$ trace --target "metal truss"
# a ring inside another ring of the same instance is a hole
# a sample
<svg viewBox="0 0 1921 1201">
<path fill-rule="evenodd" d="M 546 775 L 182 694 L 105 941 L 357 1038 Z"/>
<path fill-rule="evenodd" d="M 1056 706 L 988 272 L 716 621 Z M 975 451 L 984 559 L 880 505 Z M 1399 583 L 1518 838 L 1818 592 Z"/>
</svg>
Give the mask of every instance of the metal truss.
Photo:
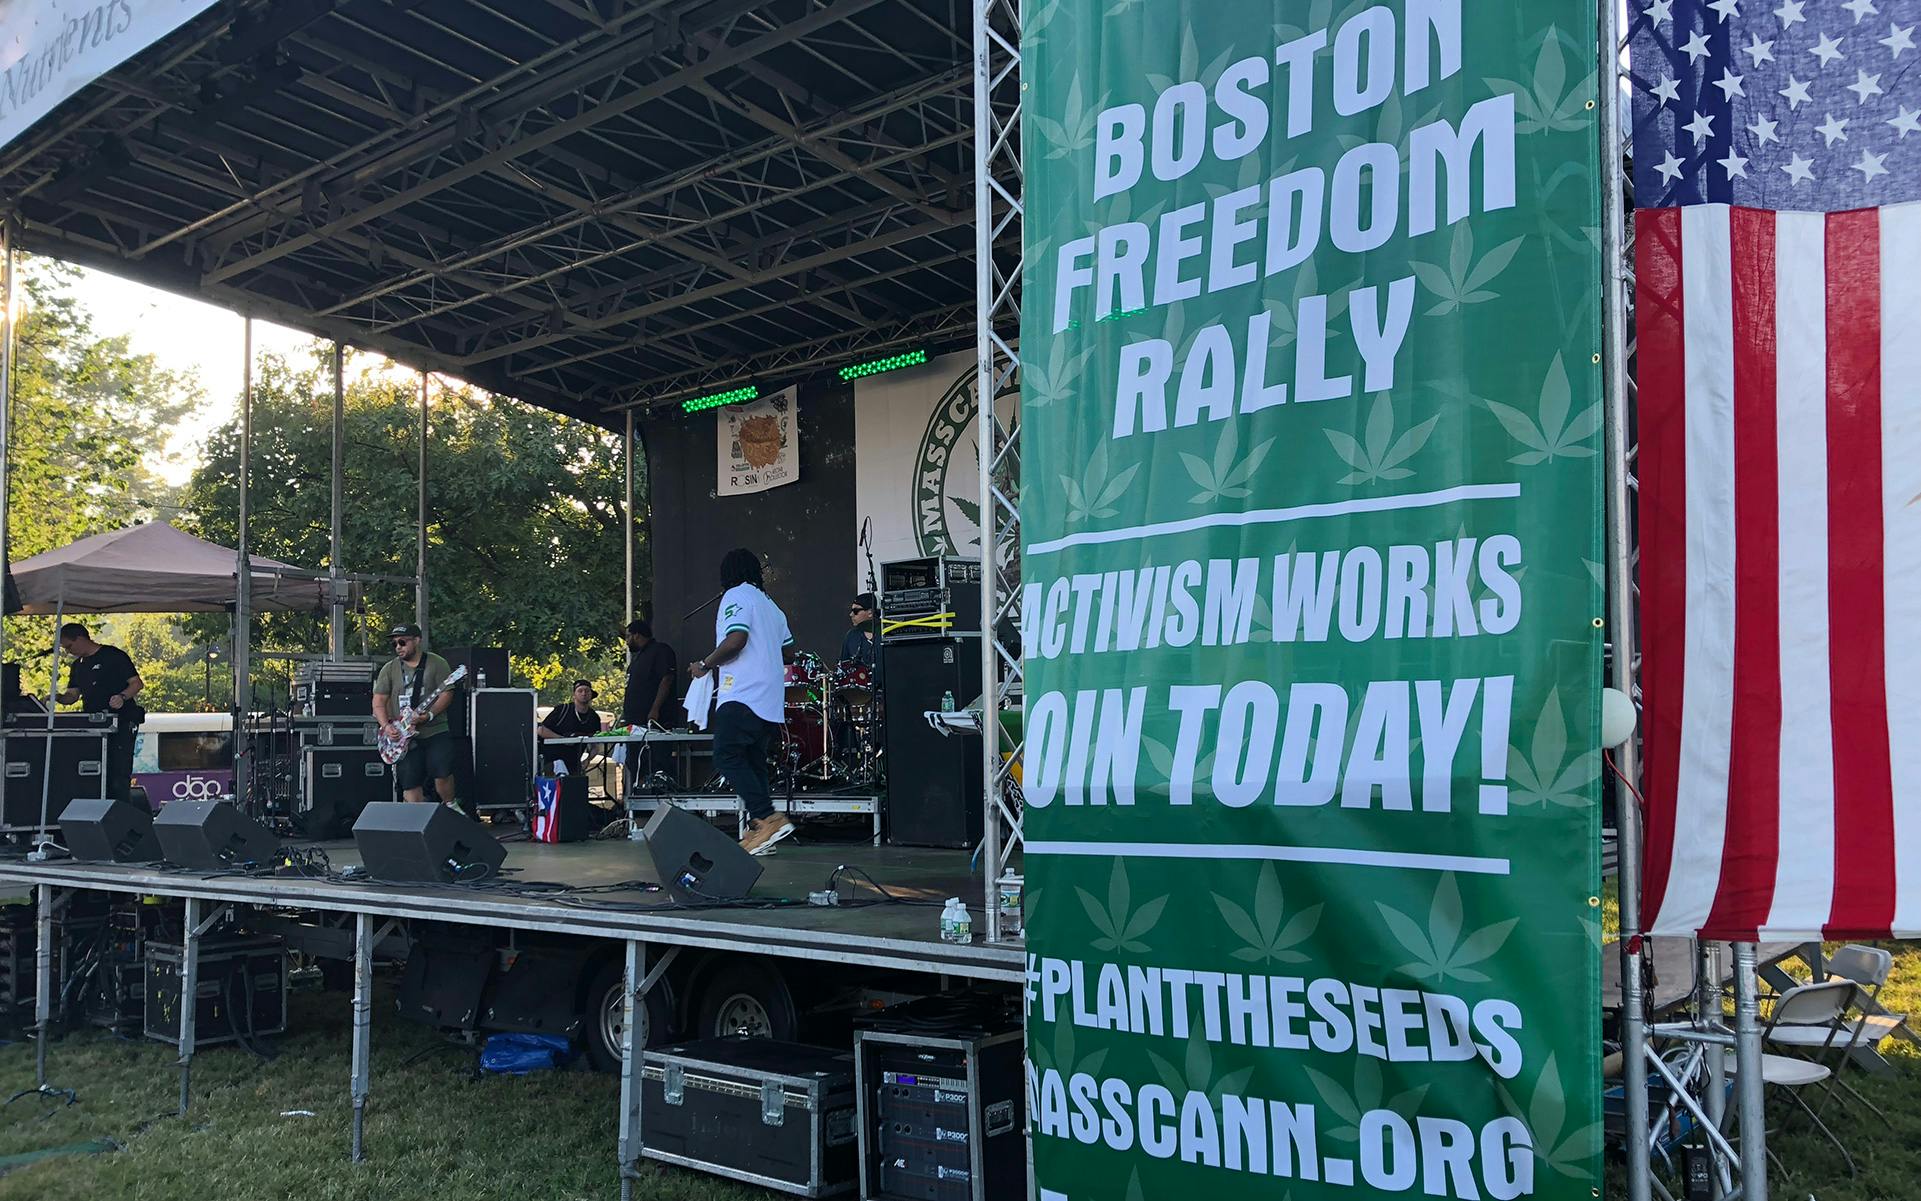
<svg viewBox="0 0 1921 1201">
<path fill-rule="evenodd" d="M 975 220 L 977 343 L 976 395 L 979 418 L 980 551 L 982 584 L 981 680 L 986 931 L 989 942 L 1006 937 L 996 884 L 1024 840 L 1019 782 L 1024 742 L 1004 730 L 999 716 L 1022 702 L 1023 668 L 1019 650 L 1003 639 L 1019 625 L 1021 536 L 1018 486 L 1021 444 L 1018 411 L 1004 412 L 999 402 L 1016 380 L 1019 362 L 1013 343 L 1018 334 L 1022 258 L 1020 242 L 1024 180 L 1021 159 L 1021 0 L 973 0 Z"/>
<path fill-rule="evenodd" d="M 588 412 L 641 398 L 631 382 L 706 376 L 727 362 L 792 360 L 786 349 L 898 326 L 966 299 L 966 35 L 950 0 L 564 0 L 529 6 L 494 0 L 427 0 L 389 9 L 348 8 L 322 0 L 254 0 L 217 10 L 89 89 L 77 113 L 0 156 L 0 208 L 19 211 L 27 241 L 152 283 L 218 300 L 553 407 Z"/>
</svg>

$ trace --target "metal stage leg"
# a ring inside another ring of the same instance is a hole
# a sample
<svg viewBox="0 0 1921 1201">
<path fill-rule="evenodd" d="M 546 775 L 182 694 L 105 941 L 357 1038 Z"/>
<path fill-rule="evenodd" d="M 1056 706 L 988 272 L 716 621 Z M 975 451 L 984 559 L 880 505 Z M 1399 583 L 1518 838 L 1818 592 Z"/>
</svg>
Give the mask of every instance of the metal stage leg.
<svg viewBox="0 0 1921 1201">
<path fill-rule="evenodd" d="M 200 916 L 204 901 L 190 895 L 185 901 L 184 933 L 181 972 L 181 996 L 178 1045 L 180 1076 L 179 1115 L 184 1117 L 189 1110 L 191 1061 L 194 1049 L 196 1031 L 199 945 L 201 936 L 225 914 L 227 905 L 216 905 L 204 919 Z"/>
<path fill-rule="evenodd" d="M 56 889 L 51 884 L 37 885 L 36 944 L 36 1020 L 35 1025 L 36 1089 L 44 1091 L 48 1085 L 47 1060 L 52 1027 L 52 958 L 54 917 L 56 906 Z"/>
<path fill-rule="evenodd" d="M 372 948 L 374 940 L 372 913 L 356 913 L 352 1013 L 351 1089 L 352 1119 L 350 1158 L 353 1163 L 364 1162 L 363 1136 L 365 1112 L 369 1091 L 372 996 Z"/>
<path fill-rule="evenodd" d="M 1759 1020 L 1756 969 L 1757 949 L 1755 943 L 1737 943 L 1733 945 L 1736 1006 L 1737 1101 L 1740 1130 L 1741 1201 L 1768 1201 L 1766 1127 L 1764 1094 L 1763 1053 Z"/>
<path fill-rule="evenodd" d="M 636 1011 L 648 981 L 646 974 L 647 948 L 641 941 L 628 940 L 625 945 L 625 988 L 621 1056 L 621 1107 L 618 1145 L 621 1201 L 632 1201 L 642 1145 L 642 1055 L 645 1045 L 636 1045 Z"/>
</svg>

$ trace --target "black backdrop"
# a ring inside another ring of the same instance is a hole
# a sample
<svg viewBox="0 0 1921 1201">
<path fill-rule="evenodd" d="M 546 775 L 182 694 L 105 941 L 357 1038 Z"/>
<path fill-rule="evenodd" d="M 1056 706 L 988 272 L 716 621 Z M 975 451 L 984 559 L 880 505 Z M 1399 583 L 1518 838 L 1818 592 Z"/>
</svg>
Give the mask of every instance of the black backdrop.
<svg viewBox="0 0 1921 1201">
<path fill-rule="evenodd" d="M 797 483 L 746 496 L 716 497 L 716 412 L 682 415 L 677 412 L 641 424 L 650 484 L 653 613 L 649 615 L 657 635 L 674 648 L 682 664 L 712 648 L 714 612 L 708 605 L 684 621 L 682 616 L 719 590 L 718 560 L 729 549 L 742 545 L 759 553 L 767 567 L 767 590 L 788 617 L 799 650 L 813 651 L 832 663 L 847 625 L 846 605 L 857 585 L 853 570 L 858 535 L 854 467 L 854 400 L 851 386 L 830 382 L 801 386 L 798 394 L 801 473 Z"/>
</svg>

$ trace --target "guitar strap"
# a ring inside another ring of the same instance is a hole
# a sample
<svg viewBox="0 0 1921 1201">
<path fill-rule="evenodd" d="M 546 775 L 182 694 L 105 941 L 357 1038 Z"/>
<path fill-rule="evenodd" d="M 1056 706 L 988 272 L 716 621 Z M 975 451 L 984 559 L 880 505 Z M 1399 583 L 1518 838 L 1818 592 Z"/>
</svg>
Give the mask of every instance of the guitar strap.
<svg viewBox="0 0 1921 1201">
<path fill-rule="evenodd" d="M 426 660 L 423 652 L 419 665 L 415 671 L 411 698 L 408 706 L 410 710 L 417 710 L 420 704 L 424 682 Z"/>
</svg>

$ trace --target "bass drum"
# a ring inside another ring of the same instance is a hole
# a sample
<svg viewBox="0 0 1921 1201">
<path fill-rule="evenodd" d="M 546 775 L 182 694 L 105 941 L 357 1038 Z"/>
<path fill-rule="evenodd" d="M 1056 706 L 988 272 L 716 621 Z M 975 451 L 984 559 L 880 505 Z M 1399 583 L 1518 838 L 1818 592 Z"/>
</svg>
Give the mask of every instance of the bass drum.
<svg viewBox="0 0 1921 1201">
<path fill-rule="evenodd" d="M 798 767 L 805 768 L 822 760 L 826 754 L 826 733 L 822 715 L 813 708 L 789 705 L 786 710 L 781 736 L 773 748 L 777 763 L 791 763 Z"/>
</svg>

